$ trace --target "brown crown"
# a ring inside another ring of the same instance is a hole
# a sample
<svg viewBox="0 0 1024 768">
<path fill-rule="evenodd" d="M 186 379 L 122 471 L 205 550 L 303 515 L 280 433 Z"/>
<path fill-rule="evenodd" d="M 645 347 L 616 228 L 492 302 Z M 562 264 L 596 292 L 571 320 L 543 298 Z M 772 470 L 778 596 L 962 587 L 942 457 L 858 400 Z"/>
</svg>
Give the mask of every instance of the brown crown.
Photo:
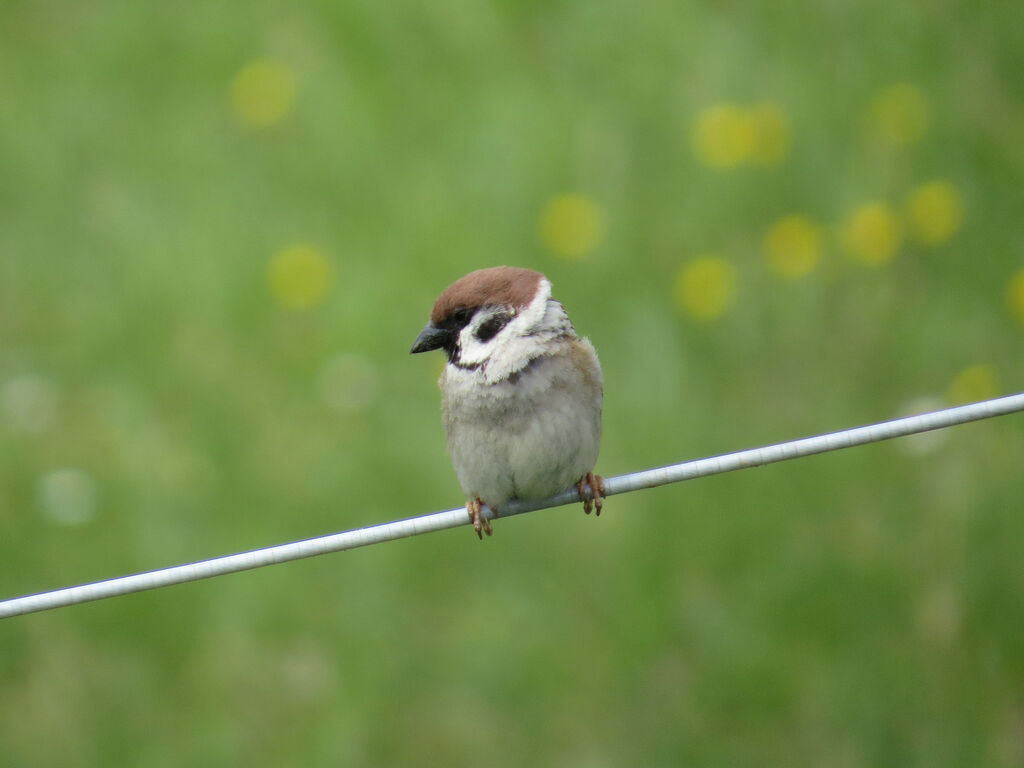
<svg viewBox="0 0 1024 768">
<path fill-rule="evenodd" d="M 533 270 L 504 266 L 476 270 L 466 275 L 447 287 L 434 304 L 430 317 L 432 325 L 441 325 L 458 307 L 473 310 L 485 305 L 506 305 L 516 309 L 524 308 L 533 298 L 543 275 Z"/>
</svg>

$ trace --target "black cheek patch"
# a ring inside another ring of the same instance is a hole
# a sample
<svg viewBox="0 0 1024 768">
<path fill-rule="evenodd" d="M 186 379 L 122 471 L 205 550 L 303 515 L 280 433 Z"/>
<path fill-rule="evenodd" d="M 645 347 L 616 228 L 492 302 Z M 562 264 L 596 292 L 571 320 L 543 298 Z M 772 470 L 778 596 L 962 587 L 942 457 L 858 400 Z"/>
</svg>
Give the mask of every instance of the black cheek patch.
<svg viewBox="0 0 1024 768">
<path fill-rule="evenodd" d="M 506 313 L 497 313 L 486 320 L 478 327 L 474 333 L 475 337 L 481 342 L 485 343 L 494 337 L 513 317 Z"/>
</svg>

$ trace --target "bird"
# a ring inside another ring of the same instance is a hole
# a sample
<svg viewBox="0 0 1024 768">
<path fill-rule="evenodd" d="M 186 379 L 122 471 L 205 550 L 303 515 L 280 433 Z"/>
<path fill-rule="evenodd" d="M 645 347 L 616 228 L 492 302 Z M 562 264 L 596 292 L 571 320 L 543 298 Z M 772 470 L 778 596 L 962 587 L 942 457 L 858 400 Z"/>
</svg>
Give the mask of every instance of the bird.
<svg viewBox="0 0 1024 768">
<path fill-rule="evenodd" d="M 602 511 L 605 494 L 604 478 L 593 473 L 598 456 L 602 431 L 603 376 L 596 352 L 589 339 L 579 337 L 562 304 L 551 296 L 551 282 L 539 271 L 498 265 L 470 272 L 444 289 L 432 307 L 428 324 L 421 330 L 410 351 L 414 354 L 443 349 L 448 358 L 439 381 L 442 397 L 442 418 L 449 452 L 459 484 L 467 498 L 466 509 L 478 538 L 493 534 L 491 523 L 480 511 L 485 504 L 496 518 L 503 505 L 512 500 L 536 500 L 575 487 L 586 513 Z"/>
</svg>

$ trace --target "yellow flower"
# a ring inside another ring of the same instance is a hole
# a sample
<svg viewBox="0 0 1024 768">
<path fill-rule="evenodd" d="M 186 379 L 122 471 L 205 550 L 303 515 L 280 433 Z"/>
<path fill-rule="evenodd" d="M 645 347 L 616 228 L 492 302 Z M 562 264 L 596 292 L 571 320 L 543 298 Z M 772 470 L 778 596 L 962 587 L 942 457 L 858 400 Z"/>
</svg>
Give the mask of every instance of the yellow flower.
<svg viewBox="0 0 1024 768">
<path fill-rule="evenodd" d="M 1015 273 L 1010 279 L 1007 292 L 1007 305 L 1012 315 L 1020 322 L 1024 325 L 1024 267 Z"/>
<path fill-rule="evenodd" d="M 869 266 L 880 266 L 890 261 L 898 250 L 901 240 L 901 233 L 898 218 L 889 206 L 883 203 L 873 202 L 861 206 L 849 216 L 841 231 L 841 240 L 844 248 L 851 257 Z"/>
<path fill-rule="evenodd" d="M 736 270 L 730 263 L 718 256 L 706 255 L 695 259 L 682 266 L 676 276 L 674 288 L 674 299 L 677 306 L 683 313 L 697 320 L 707 321 L 719 317 L 731 307 L 734 301 L 736 292 Z"/>
<path fill-rule="evenodd" d="M 875 131 L 882 140 L 894 145 L 909 145 L 919 140 L 927 130 L 930 118 L 928 101 L 922 92 L 915 86 L 909 83 L 897 83 L 882 90 L 875 96 L 869 107 L 869 118 Z"/>
<path fill-rule="evenodd" d="M 555 255 L 570 259 L 581 259 L 590 255 L 603 241 L 605 228 L 603 211 L 591 198 L 581 195 L 569 194 L 553 198 L 545 205 L 541 213 L 538 225 L 538 233 L 543 246 Z"/>
<path fill-rule="evenodd" d="M 333 277 L 331 264 L 319 249 L 314 246 L 300 244 L 287 247 L 275 253 L 269 264 L 268 277 L 271 294 L 278 304 L 289 309 L 304 309 L 318 304 L 326 297 Z"/>
<path fill-rule="evenodd" d="M 950 385 L 947 392 L 947 398 L 951 403 L 958 404 L 976 402 L 997 396 L 999 389 L 998 375 L 993 367 L 987 364 L 979 364 L 964 369 L 957 373 Z"/>
<path fill-rule="evenodd" d="M 923 245 L 938 245 L 947 241 L 960 229 L 963 219 L 963 205 L 961 195 L 955 186 L 949 181 L 940 180 L 924 184 L 916 188 L 908 198 L 905 206 L 909 232 L 915 241 Z"/>
<path fill-rule="evenodd" d="M 749 159 L 754 152 L 757 139 L 757 128 L 750 111 L 733 104 L 721 103 L 708 108 L 699 115 L 694 125 L 691 135 L 691 142 L 698 159 L 707 166 L 718 169 L 727 169 L 732 168 Z"/>
<path fill-rule="evenodd" d="M 763 240 L 763 253 L 769 270 L 779 277 L 792 280 L 803 277 L 815 269 L 821 257 L 822 245 L 821 229 L 806 217 L 799 215 L 791 215 L 778 220 L 766 233 Z"/>
<path fill-rule="evenodd" d="M 790 144 L 789 120 L 785 112 L 776 104 L 769 102 L 761 102 L 748 109 L 748 119 L 752 122 L 754 130 L 754 142 L 750 159 L 755 164 L 771 167 L 779 165 L 788 155 Z"/>
<path fill-rule="evenodd" d="M 243 123 L 258 128 L 268 127 L 281 121 L 292 109 L 296 90 L 294 73 L 285 63 L 272 59 L 255 59 L 244 66 L 234 78 L 231 91 L 231 101 L 236 114 Z"/>
</svg>

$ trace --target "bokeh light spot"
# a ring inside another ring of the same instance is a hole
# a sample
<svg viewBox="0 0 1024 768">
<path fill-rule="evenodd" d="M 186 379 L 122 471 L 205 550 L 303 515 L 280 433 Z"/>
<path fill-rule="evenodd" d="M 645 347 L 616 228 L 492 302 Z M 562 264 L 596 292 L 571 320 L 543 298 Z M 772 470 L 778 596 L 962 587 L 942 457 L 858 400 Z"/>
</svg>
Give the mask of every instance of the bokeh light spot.
<svg viewBox="0 0 1024 768">
<path fill-rule="evenodd" d="M 847 253 L 853 258 L 868 266 L 880 266 L 889 262 L 895 255 L 900 245 L 902 236 L 899 221 L 891 207 L 883 203 L 874 202 L 866 204 L 855 210 L 848 218 L 842 229 L 841 236 L 842 243 Z"/>
<path fill-rule="evenodd" d="M 339 412 L 358 412 L 370 406 L 379 397 L 380 383 L 376 367 L 364 356 L 353 353 L 341 353 L 327 362 L 317 378 L 321 397 L 328 406 Z"/>
<path fill-rule="evenodd" d="M 947 441 L 950 430 L 938 429 L 908 436 L 894 442 L 895 447 L 906 455 L 915 456 L 926 456 L 935 452 Z M 941 397 L 930 395 L 923 395 L 914 398 L 904 405 L 897 415 L 901 417 L 921 414 L 939 410 L 947 407 L 947 403 Z"/>
<path fill-rule="evenodd" d="M 915 612 L 917 629 L 923 640 L 940 647 L 948 647 L 955 642 L 961 630 L 963 615 L 962 599 L 959 591 L 948 585 L 941 585 L 932 588 L 919 599 Z"/>
<path fill-rule="evenodd" d="M 1024 267 L 1013 275 L 1009 282 L 1007 294 L 1007 305 L 1012 315 L 1020 322 L 1024 325 Z"/>
<path fill-rule="evenodd" d="M 918 141 L 927 130 L 930 118 L 928 101 L 923 93 L 915 86 L 909 83 L 897 83 L 882 90 L 872 100 L 869 109 L 870 120 L 875 131 L 882 140 L 894 145 L 907 145 Z"/>
<path fill-rule="evenodd" d="M 908 197 L 905 208 L 909 232 L 914 240 L 923 245 L 938 245 L 947 241 L 960 229 L 963 219 L 963 207 L 962 198 L 956 186 L 949 181 L 939 180 L 920 185 Z"/>
<path fill-rule="evenodd" d="M 586 257 L 596 249 L 603 240 L 605 228 L 603 211 L 591 198 L 581 195 L 569 194 L 556 197 L 547 202 L 541 213 L 538 226 L 539 237 L 545 248 L 554 254 L 569 259 L 581 259 Z"/>
<path fill-rule="evenodd" d="M 683 265 L 677 273 L 674 288 L 674 298 L 677 308 L 691 318 L 704 321 L 715 319 L 725 313 L 734 303 L 736 291 L 736 270 L 734 266 L 721 257 L 710 255 L 697 258 Z"/>
<path fill-rule="evenodd" d="M 777 105 L 770 102 L 761 102 L 750 108 L 748 117 L 752 124 L 754 133 L 754 143 L 752 148 L 751 161 L 756 164 L 769 167 L 778 166 L 788 156 L 790 145 L 790 129 L 788 115 Z"/>
<path fill-rule="evenodd" d="M 950 385 L 947 392 L 947 399 L 954 404 L 972 403 L 996 397 L 999 390 L 999 383 L 998 376 L 993 366 L 986 364 L 978 364 L 964 369 L 957 373 Z"/>
<path fill-rule="evenodd" d="M 270 261 L 268 276 L 272 296 L 279 305 L 291 309 L 304 309 L 320 303 L 328 293 L 333 277 L 331 264 L 319 249 L 313 246 L 300 244 L 290 246 L 277 252 Z"/>
<path fill-rule="evenodd" d="M 752 157 L 757 143 L 757 126 L 750 111 L 734 104 L 722 103 L 707 108 L 698 116 L 692 129 L 691 138 L 692 145 L 698 159 L 707 166 L 717 169 L 731 169 Z"/>
<path fill-rule="evenodd" d="M 288 115 L 293 106 L 296 88 L 295 77 L 291 68 L 283 62 L 274 59 L 262 58 L 247 63 L 234 78 L 231 90 L 231 102 L 237 116 L 245 124 L 259 128 L 268 127 L 278 123 Z"/>
<path fill-rule="evenodd" d="M 763 253 L 769 270 L 774 274 L 785 279 L 796 280 L 808 274 L 815 269 L 821 257 L 822 245 L 822 229 L 805 216 L 791 215 L 778 220 L 766 233 L 763 240 Z"/>
<path fill-rule="evenodd" d="M 97 496 L 96 485 L 91 475 L 86 471 L 75 468 L 61 468 L 48 473 L 40 479 L 38 489 L 39 500 L 44 516 L 59 524 L 71 526 L 87 523 L 94 518 Z"/>
<path fill-rule="evenodd" d="M 34 374 L 23 374 L 7 380 L 0 391 L 0 403 L 5 421 L 17 430 L 28 433 L 41 433 L 53 427 L 57 423 L 58 395 L 56 385 L 47 378 Z"/>
</svg>

